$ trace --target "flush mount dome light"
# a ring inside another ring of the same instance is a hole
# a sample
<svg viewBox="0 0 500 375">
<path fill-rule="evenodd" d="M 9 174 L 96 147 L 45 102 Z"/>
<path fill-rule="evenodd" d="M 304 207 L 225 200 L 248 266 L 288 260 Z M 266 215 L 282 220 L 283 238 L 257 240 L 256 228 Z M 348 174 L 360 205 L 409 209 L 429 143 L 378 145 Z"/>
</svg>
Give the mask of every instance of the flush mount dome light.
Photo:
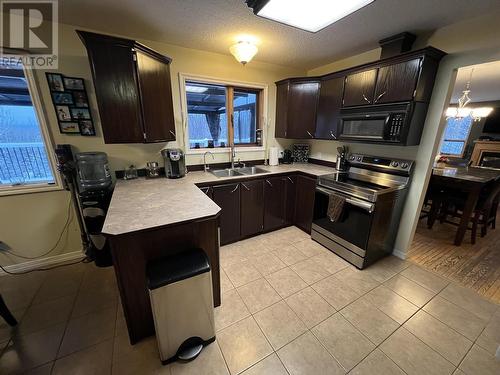
<svg viewBox="0 0 500 375">
<path fill-rule="evenodd" d="M 250 61 L 254 57 L 258 51 L 258 47 L 249 41 L 240 41 L 230 47 L 230 53 L 234 56 L 236 60 L 244 65 Z"/>
<path fill-rule="evenodd" d="M 312 32 L 316 32 L 371 3 L 376 0 L 272 0 L 246 0 L 247 5 L 252 8 L 256 15 Z"/>
</svg>

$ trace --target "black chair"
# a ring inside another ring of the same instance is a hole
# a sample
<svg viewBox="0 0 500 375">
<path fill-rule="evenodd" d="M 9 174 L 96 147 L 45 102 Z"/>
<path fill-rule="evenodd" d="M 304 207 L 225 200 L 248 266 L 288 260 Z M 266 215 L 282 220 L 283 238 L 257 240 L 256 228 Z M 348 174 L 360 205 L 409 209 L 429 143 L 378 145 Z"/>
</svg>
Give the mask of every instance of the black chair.
<svg viewBox="0 0 500 375">
<path fill-rule="evenodd" d="M 0 293 L 0 316 L 11 326 L 16 326 L 18 323 L 14 316 L 11 313 L 7 307 Z"/>
</svg>

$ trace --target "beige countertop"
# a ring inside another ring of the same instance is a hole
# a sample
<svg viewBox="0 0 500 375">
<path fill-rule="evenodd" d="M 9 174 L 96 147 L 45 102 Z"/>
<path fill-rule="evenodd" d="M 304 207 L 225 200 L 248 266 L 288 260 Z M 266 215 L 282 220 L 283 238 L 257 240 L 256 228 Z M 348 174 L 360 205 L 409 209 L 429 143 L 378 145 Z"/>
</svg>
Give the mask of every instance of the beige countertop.
<svg viewBox="0 0 500 375">
<path fill-rule="evenodd" d="M 118 180 L 115 187 L 103 228 L 102 233 L 110 235 L 117 235 L 180 223 L 193 220 L 201 219 L 217 215 L 221 209 L 215 203 L 198 188 L 195 184 L 212 183 L 222 183 L 236 179 L 244 179 L 259 176 L 263 177 L 274 174 L 283 173 L 302 172 L 314 176 L 318 176 L 334 172 L 333 168 L 306 163 L 274 166 L 258 166 L 270 172 L 251 176 L 240 176 L 219 178 L 208 172 L 190 172 L 184 178 L 176 179 L 159 178 L 150 180 L 143 178 L 128 181 Z"/>
</svg>

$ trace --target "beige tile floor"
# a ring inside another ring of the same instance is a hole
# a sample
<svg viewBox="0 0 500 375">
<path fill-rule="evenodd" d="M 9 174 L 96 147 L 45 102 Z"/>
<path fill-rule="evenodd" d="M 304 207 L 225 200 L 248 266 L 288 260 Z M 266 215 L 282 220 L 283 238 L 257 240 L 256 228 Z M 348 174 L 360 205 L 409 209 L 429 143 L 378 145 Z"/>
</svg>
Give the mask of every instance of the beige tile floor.
<svg viewBox="0 0 500 375">
<path fill-rule="evenodd" d="M 0 291 L 21 323 L 13 330 L 0 321 L 0 374 L 20 373 L 39 374 L 159 374 L 175 375 L 190 374 L 296 375 L 337 374 L 500 374 L 500 360 L 495 360 L 494 354 L 500 342 L 500 308 L 471 291 L 409 263 L 391 256 L 360 272 L 313 241 L 299 229 L 292 227 L 220 248 L 221 266 L 222 306 L 215 310 L 217 341 L 206 348 L 196 360 L 187 364 L 177 363 L 163 367 L 159 361 L 155 338 L 149 338 L 131 347 L 129 343 L 112 268 L 99 269 L 91 264 L 79 264 L 41 273 L 0 277 Z"/>
</svg>

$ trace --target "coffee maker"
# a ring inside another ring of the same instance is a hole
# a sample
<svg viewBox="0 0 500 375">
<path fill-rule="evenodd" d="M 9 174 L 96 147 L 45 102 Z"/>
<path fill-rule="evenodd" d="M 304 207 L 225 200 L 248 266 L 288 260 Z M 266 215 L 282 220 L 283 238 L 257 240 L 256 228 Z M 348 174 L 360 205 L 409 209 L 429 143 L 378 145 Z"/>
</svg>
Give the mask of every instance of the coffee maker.
<svg viewBox="0 0 500 375">
<path fill-rule="evenodd" d="M 165 160 L 165 171 L 166 177 L 174 179 L 175 178 L 179 178 L 184 177 L 186 172 L 185 157 L 184 152 L 180 149 L 165 149 L 160 152 Z"/>
</svg>

